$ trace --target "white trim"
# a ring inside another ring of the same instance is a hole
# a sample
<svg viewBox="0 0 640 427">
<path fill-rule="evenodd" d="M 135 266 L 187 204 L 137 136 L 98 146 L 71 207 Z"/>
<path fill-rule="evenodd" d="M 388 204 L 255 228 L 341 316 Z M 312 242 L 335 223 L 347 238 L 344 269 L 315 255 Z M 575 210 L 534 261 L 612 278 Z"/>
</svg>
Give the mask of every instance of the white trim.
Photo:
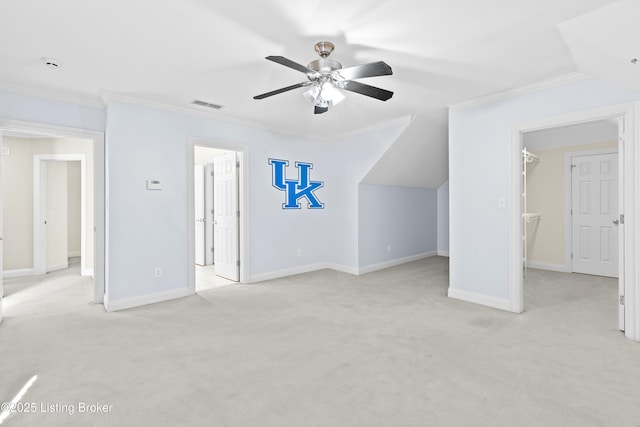
<svg viewBox="0 0 640 427">
<path fill-rule="evenodd" d="M 419 260 L 435 256 L 437 255 L 437 251 L 431 251 L 429 252 L 395 259 L 362 267 L 358 267 L 358 274 L 364 274 L 400 265 Z"/>
<path fill-rule="evenodd" d="M 184 105 L 167 104 L 162 102 L 138 98 L 104 90 L 100 91 L 100 99 L 103 106 L 110 102 L 119 102 L 180 114 L 186 114 L 191 116 L 208 118 L 235 125 L 263 130 L 265 129 L 265 125 L 231 116 L 224 114 L 217 110 L 190 104 Z M 272 131 L 293 136 L 300 137 L 301 133 L 292 131 L 288 129 L 270 125 L 268 128 Z M 305 135 L 311 139 L 322 139 L 321 136 Z"/>
<path fill-rule="evenodd" d="M 294 275 L 303 274 L 325 269 L 333 269 L 355 275 L 356 270 L 348 267 L 342 267 L 326 263 L 316 263 L 318 264 L 313 264 L 285 269 L 252 275 L 248 283 L 254 283 L 277 279 Z"/>
<path fill-rule="evenodd" d="M 94 269 L 92 268 L 87 268 L 83 270 L 81 270 L 81 276 L 91 277 L 94 278 Z M 102 304 L 102 301 L 101 302 Z"/>
<path fill-rule="evenodd" d="M 544 263 L 528 261 L 527 264 L 527 268 L 537 269 L 557 272 L 570 273 L 571 271 L 569 267 L 568 269 L 565 265 L 557 264 Z"/>
<path fill-rule="evenodd" d="M 510 299 L 503 299 L 465 291 L 449 288 L 448 291 L 448 297 L 451 298 L 482 305 L 506 311 L 512 311 L 512 305 Z"/>
<path fill-rule="evenodd" d="M 438 256 L 449 257 L 449 251 L 439 250 L 438 249 L 437 254 Z"/>
<path fill-rule="evenodd" d="M 530 93 L 568 84 L 585 80 L 590 76 L 580 72 L 576 72 L 541 81 L 536 83 L 502 91 L 458 103 L 449 105 L 450 112 L 475 107 L 521 96 Z"/>
<path fill-rule="evenodd" d="M 20 269 L 6 270 L 2 272 L 2 277 L 8 279 L 13 278 L 17 278 L 30 276 L 34 276 L 36 271 L 32 268 L 26 268 L 24 269 Z"/>
<path fill-rule="evenodd" d="M 65 262 L 65 263 L 56 264 L 56 265 L 47 266 L 46 271 L 48 273 L 66 269 L 68 268 L 68 263 Z"/>
<path fill-rule="evenodd" d="M 572 185 L 571 166 L 573 157 L 577 157 L 604 154 L 618 154 L 618 147 L 610 147 L 601 149 L 566 152 L 564 155 L 563 165 L 564 169 L 563 173 L 564 197 L 564 210 L 563 214 L 564 224 L 564 268 L 566 272 L 573 272 L 573 264 L 571 256 L 573 243 L 572 234 L 572 218 L 570 212 L 572 208 Z M 623 186 L 619 183 L 618 194 Z"/>
<path fill-rule="evenodd" d="M 249 190 L 249 168 L 250 162 L 248 145 L 243 144 L 193 137 L 189 137 L 187 147 L 187 170 L 191 172 L 187 173 L 187 208 L 188 236 L 187 240 L 188 266 L 188 287 L 195 294 L 195 246 L 194 175 L 193 171 L 195 146 L 221 149 L 237 152 L 240 166 L 239 181 L 239 208 L 240 212 L 239 231 L 240 257 L 240 283 L 249 283 L 250 250 L 249 246 L 250 224 Z"/>
<path fill-rule="evenodd" d="M 34 206 L 33 210 L 34 226 L 33 242 L 34 254 L 34 268 L 38 274 L 44 274 L 45 271 L 53 271 L 46 264 L 46 229 L 42 219 L 46 217 L 46 191 L 42 191 L 46 188 L 46 161 L 80 161 L 81 173 L 81 248 L 80 252 L 81 262 L 81 274 L 86 271 L 87 250 L 86 215 L 87 207 L 86 156 L 83 152 L 78 154 L 33 154 L 33 186 Z"/>
<path fill-rule="evenodd" d="M 625 223 L 620 229 L 624 236 L 624 268 L 618 273 L 625 284 L 625 336 L 640 342 L 640 316 L 636 316 L 640 303 L 640 293 L 638 289 L 638 266 L 640 266 L 640 238 L 637 231 L 640 220 L 640 210 L 637 206 L 640 202 L 640 182 L 639 178 L 640 158 L 640 150 L 637 146 L 640 141 L 640 103 L 625 103 L 591 110 L 587 110 L 523 123 L 513 127 L 509 141 L 510 159 L 510 190 L 509 239 L 510 260 L 509 265 L 509 292 L 512 311 L 522 313 L 523 305 L 522 299 L 523 283 L 522 277 L 521 208 L 519 201 L 521 192 L 521 164 L 520 157 L 523 133 L 580 123 L 606 119 L 624 118 L 625 126 L 627 130 L 621 162 L 624 176 L 623 190 L 619 195 L 624 198 Z"/>
<path fill-rule="evenodd" d="M 625 273 L 624 277 L 625 303 L 625 336 L 636 341 L 640 341 L 640 316 L 638 312 L 640 308 L 640 290 L 637 285 L 640 280 L 640 240 L 639 236 L 640 216 L 640 156 L 640 104 L 636 103 L 633 108 L 624 118 L 625 129 L 624 158 L 624 196 L 625 200 L 624 247 L 624 257 Z"/>
<path fill-rule="evenodd" d="M 252 275 L 247 283 L 253 283 L 276 279 L 325 269 L 329 269 L 353 275 L 360 275 L 369 273 L 427 258 L 438 255 L 436 251 L 432 251 L 426 253 L 400 258 L 359 268 L 332 263 L 318 263 L 301 266 L 264 273 Z"/>
<path fill-rule="evenodd" d="M 67 258 L 81 257 L 82 252 L 80 251 L 69 251 L 67 256 L 69 257 Z"/>
<path fill-rule="evenodd" d="M 245 120 L 235 117 L 227 115 L 217 110 L 190 104 L 184 105 L 168 104 L 161 102 L 133 97 L 105 90 L 101 90 L 100 95 L 100 99 L 103 106 L 110 102 L 119 102 L 166 111 L 176 113 L 218 120 L 226 123 L 263 130 L 265 129 L 265 125 L 253 121 Z M 341 138 L 355 136 L 406 122 L 406 127 L 415 117 L 415 115 L 409 115 L 375 124 L 337 135 L 329 136 L 328 137 L 321 134 L 296 132 L 290 129 L 277 126 L 269 125 L 268 129 L 280 133 L 297 137 L 303 136 L 310 139 L 315 139 L 319 141 L 329 141 Z"/>
<path fill-rule="evenodd" d="M 104 301 L 105 310 L 108 312 L 112 312 L 152 304 L 190 296 L 195 294 L 189 288 L 179 288 L 157 293 L 136 297 L 119 300 L 110 301 L 106 295 Z"/>
<path fill-rule="evenodd" d="M 6 83 L 0 83 L 0 91 L 10 92 L 30 96 L 38 97 L 62 102 L 82 105 L 102 109 L 103 105 L 99 97 L 87 96 L 75 96 L 68 93 L 62 93 L 57 91 L 51 90 L 28 88 L 23 86 Z"/>
<path fill-rule="evenodd" d="M 40 135 L 48 137 L 78 138 L 91 140 L 93 144 L 94 186 L 94 274 L 94 302 L 102 304 L 108 288 L 106 274 L 108 262 L 106 255 L 108 243 L 108 238 L 105 232 L 106 224 L 106 213 L 105 180 L 106 176 L 105 165 L 105 137 L 104 132 L 47 124 L 10 119 L 0 118 L 0 133 L 6 131 L 23 133 L 29 135 Z"/>
</svg>

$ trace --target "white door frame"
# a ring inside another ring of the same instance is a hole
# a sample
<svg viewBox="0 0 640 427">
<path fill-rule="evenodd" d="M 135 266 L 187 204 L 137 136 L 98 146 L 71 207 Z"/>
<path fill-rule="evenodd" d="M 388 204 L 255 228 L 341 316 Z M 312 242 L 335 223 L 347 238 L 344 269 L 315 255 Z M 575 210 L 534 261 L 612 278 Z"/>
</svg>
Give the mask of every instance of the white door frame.
<svg viewBox="0 0 640 427">
<path fill-rule="evenodd" d="M 624 236 L 624 254 L 619 254 L 621 266 L 619 280 L 623 280 L 625 285 L 625 336 L 636 341 L 640 341 L 640 316 L 636 316 L 640 304 L 640 290 L 638 285 L 640 261 L 640 238 L 638 234 L 640 223 L 640 210 L 637 206 L 640 202 L 640 149 L 637 145 L 640 141 L 640 103 L 628 103 L 591 110 L 582 111 L 519 124 L 512 129 L 510 142 L 510 191 L 509 234 L 510 250 L 509 271 L 510 303 L 511 311 L 518 313 L 523 312 L 522 246 L 521 241 L 521 151 L 523 134 L 527 132 L 605 119 L 625 118 L 625 139 L 619 150 L 619 162 L 623 175 L 623 182 L 619 183 L 620 187 L 619 196 L 623 198 L 625 220 L 625 224 L 620 229 L 620 236 Z"/>
<path fill-rule="evenodd" d="M 191 172 L 187 174 L 188 206 L 187 216 L 188 232 L 187 244 L 189 267 L 188 287 L 191 293 L 195 293 L 195 228 L 194 219 L 195 215 L 194 202 L 194 176 L 193 171 L 195 146 L 199 146 L 234 151 L 238 153 L 238 161 L 240 165 L 239 182 L 239 208 L 240 212 L 239 231 L 240 257 L 240 283 L 249 283 L 249 193 L 248 189 L 249 175 L 248 167 L 249 163 L 249 147 L 243 144 L 219 141 L 201 138 L 189 137 L 187 147 L 187 170 Z"/>
<path fill-rule="evenodd" d="M 47 242 L 46 228 L 44 222 L 46 218 L 46 161 L 80 161 L 81 169 L 81 276 L 93 276 L 93 269 L 86 269 L 87 240 L 86 225 L 86 205 L 87 201 L 86 192 L 86 156 L 83 152 L 79 154 L 33 154 L 33 217 L 34 221 L 33 246 L 34 250 L 33 257 L 33 267 L 36 275 L 46 274 L 47 270 L 46 254 Z"/>
<path fill-rule="evenodd" d="M 43 137 L 76 138 L 89 140 L 93 142 L 94 174 L 94 228 L 95 232 L 94 245 L 94 266 L 93 270 L 94 284 L 94 291 L 93 302 L 103 305 L 108 286 L 105 275 L 106 267 L 108 261 L 105 256 L 108 240 L 105 231 L 105 143 L 104 132 L 95 131 L 55 125 L 0 118 L 0 132 L 14 132 L 38 135 Z"/>
</svg>

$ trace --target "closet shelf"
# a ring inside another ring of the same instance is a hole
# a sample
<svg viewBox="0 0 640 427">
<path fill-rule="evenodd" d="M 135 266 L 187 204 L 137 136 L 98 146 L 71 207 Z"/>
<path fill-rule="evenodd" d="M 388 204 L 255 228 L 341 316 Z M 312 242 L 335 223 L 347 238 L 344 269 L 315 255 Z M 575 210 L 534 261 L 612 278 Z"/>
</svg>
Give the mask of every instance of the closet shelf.
<svg viewBox="0 0 640 427">
<path fill-rule="evenodd" d="M 539 213 L 523 213 L 522 216 L 524 220 L 528 223 L 535 221 L 537 221 L 541 219 L 541 214 Z"/>
<path fill-rule="evenodd" d="M 522 151 L 523 156 L 526 163 L 531 163 L 535 164 L 539 162 L 540 160 L 538 156 L 532 153 L 527 151 L 525 147 Z"/>
</svg>

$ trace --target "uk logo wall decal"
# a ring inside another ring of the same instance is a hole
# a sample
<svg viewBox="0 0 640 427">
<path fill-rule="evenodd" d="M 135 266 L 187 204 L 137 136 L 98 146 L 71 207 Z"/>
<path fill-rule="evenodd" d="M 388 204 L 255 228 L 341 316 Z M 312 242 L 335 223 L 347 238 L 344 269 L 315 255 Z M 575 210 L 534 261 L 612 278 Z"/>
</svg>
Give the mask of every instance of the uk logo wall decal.
<svg viewBox="0 0 640 427">
<path fill-rule="evenodd" d="M 286 179 L 286 171 L 290 161 L 270 158 L 267 163 L 272 166 L 272 185 L 279 190 L 285 192 L 285 202 L 282 206 L 283 209 L 301 209 L 300 199 L 307 198 L 307 209 L 324 209 L 324 204 L 318 198 L 315 191 L 324 186 L 324 181 L 312 181 L 310 178 L 310 171 L 313 167 L 313 163 L 299 162 L 295 162 L 295 167 L 298 171 L 298 180 Z"/>
</svg>

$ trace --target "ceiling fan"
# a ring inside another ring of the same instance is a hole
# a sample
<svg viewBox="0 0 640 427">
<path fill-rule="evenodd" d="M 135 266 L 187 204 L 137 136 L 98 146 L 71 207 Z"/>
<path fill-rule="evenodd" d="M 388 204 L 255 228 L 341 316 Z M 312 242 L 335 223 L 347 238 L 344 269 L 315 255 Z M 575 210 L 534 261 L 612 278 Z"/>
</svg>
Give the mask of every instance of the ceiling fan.
<svg viewBox="0 0 640 427">
<path fill-rule="evenodd" d="M 319 114 L 327 112 L 330 106 L 334 105 L 343 100 L 344 96 L 339 89 L 350 91 L 385 101 L 393 97 L 393 92 L 355 81 L 354 79 L 387 75 L 393 74 L 390 66 L 382 61 L 375 62 L 344 68 L 339 62 L 327 58 L 335 48 L 332 42 L 323 41 L 315 44 L 315 50 L 321 58 L 311 61 L 307 67 L 281 56 L 267 56 L 266 59 L 275 62 L 306 74 L 308 80 L 300 83 L 255 96 L 254 99 L 262 99 L 291 90 L 303 87 L 310 87 L 303 94 L 305 98 L 314 104 L 314 114 Z"/>
</svg>

